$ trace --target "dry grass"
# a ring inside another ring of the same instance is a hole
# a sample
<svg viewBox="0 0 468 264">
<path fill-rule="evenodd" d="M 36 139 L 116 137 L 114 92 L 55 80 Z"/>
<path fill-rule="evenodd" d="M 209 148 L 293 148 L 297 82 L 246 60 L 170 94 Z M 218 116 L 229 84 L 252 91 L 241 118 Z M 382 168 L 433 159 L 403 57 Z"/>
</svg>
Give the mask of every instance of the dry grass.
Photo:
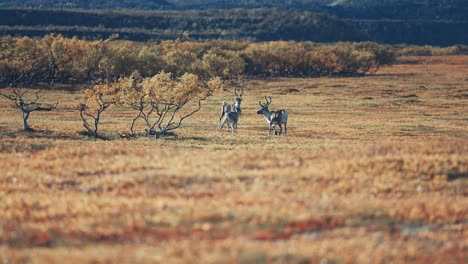
<svg viewBox="0 0 468 264">
<path fill-rule="evenodd" d="M 239 263 L 316 263 L 326 260 L 330 263 L 462 263 L 467 261 L 468 184 L 468 56 L 455 57 L 402 58 L 404 63 L 380 70 L 376 75 L 360 78 L 273 79 L 251 81 L 245 92 L 242 114 L 237 135 L 216 130 L 220 101 L 232 101 L 231 93 L 223 92 L 210 99 L 203 111 L 187 122 L 177 135 L 156 140 L 151 138 L 120 139 L 116 133 L 127 129 L 132 112 L 122 108 L 113 108 L 103 116 L 102 132 L 111 140 L 91 141 L 80 134 L 82 129 L 77 110 L 82 98 L 81 91 L 56 90 L 47 94 L 45 101 L 64 101 L 54 113 L 32 113 L 30 124 L 39 132 L 21 133 L 20 113 L 4 100 L 0 101 L 0 244 L 0 256 L 4 263 L 124 263 L 164 262 Z M 266 121 L 255 113 L 262 95 L 273 96 L 272 108 L 284 108 L 290 111 L 289 136 L 268 138 Z"/>
</svg>

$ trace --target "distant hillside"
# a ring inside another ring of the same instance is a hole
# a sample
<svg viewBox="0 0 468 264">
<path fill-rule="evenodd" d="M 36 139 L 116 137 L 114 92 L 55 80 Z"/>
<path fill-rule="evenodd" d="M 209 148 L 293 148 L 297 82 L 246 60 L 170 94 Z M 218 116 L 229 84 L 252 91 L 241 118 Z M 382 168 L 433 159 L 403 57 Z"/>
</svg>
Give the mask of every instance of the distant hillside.
<svg viewBox="0 0 468 264">
<path fill-rule="evenodd" d="M 405 19 L 412 20 L 419 19 L 442 20 L 468 20 L 468 5 L 466 0 L 354 0 L 297 0 L 293 1 L 275 0 L 126 0 L 122 1 L 112 0 L 101 1 L 97 0 L 30 0 L 16 1 L 6 0 L 0 2 L 0 7 L 22 7 L 45 8 L 115 9 L 140 9 L 144 10 L 161 9 L 223 9 L 242 8 L 246 9 L 259 8 L 270 8 L 275 7 L 283 9 L 291 9 L 330 13 L 340 17 L 365 19 Z"/>
<path fill-rule="evenodd" d="M 21 7 L 44 8 L 50 8 L 93 9 L 148 9 L 175 8 L 172 4 L 165 0 L 122 0 L 124 1 L 110 0 L 103 1 L 101 0 L 73 0 L 69 1 L 61 0 L 34 0 L 14 1 L 6 0 L 0 2 L 0 7 Z"/>
<path fill-rule="evenodd" d="M 256 41 L 279 40 L 308 40 L 322 42 L 368 40 L 391 44 L 403 43 L 410 44 L 444 46 L 460 44 L 468 44 L 468 0 L 300 0 L 293 1 L 275 0 L 130 0 L 118 1 L 76 0 L 72 1 L 58 0 L 35 0 L 13 1 L 0 1 L 1 16 L 0 23 L 0 33 L 13 35 L 42 36 L 50 32 L 62 33 L 67 36 L 75 35 L 84 37 L 99 38 L 118 32 L 123 38 L 135 40 L 164 39 L 173 39 L 181 36 L 184 32 L 188 32 L 193 39 L 246 39 Z"/>
<path fill-rule="evenodd" d="M 226 0 L 222 1 L 216 0 L 167 0 L 178 8 L 235 8 L 276 7 L 284 9 L 295 9 L 329 13 L 348 18 L 355 17 L 353 18 L 391 19 L 410 19 L 408 20 L 421 19 L 468 20 L 468 4 L 466 0 L 364 0 L 297 0 L 293 1 L 275 0 Z"/>
<path fill-rule="evenodd" d="M 309 40 L 319 42 L 354 41 L 365 40 L 365 36 L 347 23 L 333 17 L 309 12 L 289 11 L 282 11 L 278 9 L 259 9 L 247 10 L 243 9 L 227 10 L 196 10 L 174 11 L 104 11 L 28 9 L 0 9 L 0 33 L 18 36 L 42 36 L 51 32 L 60 33 L 68 37 L 75 36 L 90 38 L 104 38 L 118 32 L 121 38 L 140 41 L 153 40 L 174 39 L 189 34 L 191 40 L 223 39 L 228 40 L 237 39 L 259 41 L 282 40 L 295 40 L 300 41 Z"/>
<path fill-rule="evenodd" d="M 327 5 L 323 10 L 341 17 L 349 18 L 368 19 L 391 19 L 414 20 L 434 20 L 457 21 L 468 21 L 468 2 L 465 0 L 386 0 L 379 1 L 375 0 L 336 0 Z"/>
</svg>

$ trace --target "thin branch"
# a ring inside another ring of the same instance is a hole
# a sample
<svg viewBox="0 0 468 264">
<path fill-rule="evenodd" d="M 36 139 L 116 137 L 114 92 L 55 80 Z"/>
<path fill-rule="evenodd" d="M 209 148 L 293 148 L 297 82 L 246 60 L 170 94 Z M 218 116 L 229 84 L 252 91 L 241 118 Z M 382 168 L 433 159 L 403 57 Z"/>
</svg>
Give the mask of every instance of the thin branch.
<svg viewBox="0 0 468 264">
<path fill-rule="evenodd" d="M 37 64 L 40 62 L 37 60 L 35 61 L 31 64 L 31 66 L 28 70 L 24 71 L 21 72 L 20 76 L 15 79 L 8 84 L 8 86 L 14 86 L 14 85 L 22 80 L 26 74 L 27 72 L 29 75 L 30 71 L 31 73 L 36 64 Z"/>
<path fill-rule="evenodd" d="M 165 126 L 164 129 L 159 129 L 162 131 L 160 132 L 164 132 L 168 131 L 168 129 L 172 123 L 172 122 L 175 117 L 176 113 L 185 105 L 185 103 L 181 105 L 179 105 L 177 106 L 172 113 L 171 117 L 170 117 Z"/>
<path fill-rule="evenodd" d="M 0 95 L 10 100 L 16 100 L 16 97 L 12 95 L 8 95 L 0 92 Z"/>
<path fill-rule="evenodd" d="M 57 108 L 58 102 L 56 102 L 55 105 L 50 105 L 49 107 L 45 107 L 39 106 L 35 108 L 29 110 L 30 112 L 37 111 L 49 111 L 53 110 Z"/>
<path fill-rule="evenodd" d="M 174 118 L 175 114 L 181 109 L 183 105 L 181 106 L 180 104 L 176 105 L 175 105 L 171 103 L 168 108 L 168 111 L 165 112 L 168 113 L 171 111 L 172 111 L 171 117 L 170 117 L 168 122 L 166 124 L 165 128 L 167 128 L 170 124 Z M 162 125 L 163 121 L 162 119 L 161 122 L 159 126 L 158 126 L 160 130 L 162 130 L 160 125 Z"/>
<path fill-rule="evenodd" d="M 144 110 L 148 104 L 146 104 L 144 103 L 144 99 L 146 96 L 146 94 L 143 94 L 140 98 L 138 104 L 131 104 L 132 108 L 133 108 L 139 111 L 137 116 L 134 118 L 132 120 L 130 128 L 130 134 L 133 135 L 134 135 L 134 127 L 136 122 L 138 118 L 142 117 L 144 120 Z"/>
<path fill-rule="evenodd" d="M 157 122 L 153 125 L 151 129 L 154 129 L 154 127 L 157 123 L 159 130 L 162 130 L 161 125 L 165 118 L 165 117 L 169 111 L 170 109 L 171 111 L 171 106 L 172 105 L 168 104 L 163 105 L 165 106 L 163 111 L 161 111 L 161 115 L 159 117 Z"/>
<path fill-rule="evenodd" d="M 34 103 L 38 101 L 36 100 L 38 100 L 44 95 L 41 95 L 42 89 L 38 90 L 35 94 L 36 98 L 33 102 Z"/>
<path fill-rule="evenodd" d="M 87 116 L 93 119 L 93 120 L 96 119 L 93 115 L 89 114 L 84 110 L 83 113 Z"/>
<path fill-rule="evenodd" d="M 179 128 L 181 125 L 183 120 L 187 118 L 200 111 L 201 107 L 201 102 L 206 99 L 206 97 L 204 98 L 200 98 L 198 101 L 198 107 L 194 110 L 191 112 L 180 118 L 178 124 L 173 127 L 166 130 L 167 131 L 173 130 Z"/>
<path fill-rule="evenodd" d="M 82 120 L 83 124 L 87 131 L 89 136 L 93 136 L 93 134 L 92 129 L 87 121 L 87 120 L 83 115 L 83 113 L 89 116 L 85 111 L 85 105 L 83 104 L 80 109 L 80 116 Z M 92 117 L 91 115 L 90 117 Z"/>
</svg>

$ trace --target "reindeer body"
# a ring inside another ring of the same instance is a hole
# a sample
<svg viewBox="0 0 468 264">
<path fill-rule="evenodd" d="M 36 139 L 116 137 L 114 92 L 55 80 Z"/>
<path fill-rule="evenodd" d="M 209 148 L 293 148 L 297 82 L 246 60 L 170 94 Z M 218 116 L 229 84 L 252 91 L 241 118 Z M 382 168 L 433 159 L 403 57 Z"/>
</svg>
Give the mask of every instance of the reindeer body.
<svg viewBox="0 0 468 264">
<path fill-rule="evenodd" d="M 240 104 L 240 100 L 238 101 L 236 97 L 236 101 L 234 103 L 230 103 L 223 101 L 223 103 L 220 116 L 220 121 L 221 121 L 224 115 L 230 112 L 236 112 L 240 113 L 241 111 Z"/>
<path fill-rule="evenodd" d="M 225 113 L 223 121 L 219 127 L 220 132 L 226 122 L 227 123 L 229 127 L 230 124 L 232 134 L 237 132 L 237 123 L 239 119 L 240 113 L 241 112 L 235 111 L 230 111 L 232 112 Z M 234 110 L 237 110 L 237 108 L 234 108 Z"/>
<path fill-rule="evenodd" d="M 287 130 L 288 114 L 286 110 L 270 111 L 269 111 L 268 107 L 271 102 L 271 98 L 270 96 L 270 101 L 268 101 L 267 97 L 265 97 L 266 103 L 264 104 L 263 105 L 260 101 L 259 104 L 262 108 L 256 112 L 258 113 L 256 114 L 263 115 L 269 125 L 269 134 L 270 136 L 273 129 L 274 131 L 274 128 L 277 124 L 280 128 L 279 135 L 281 135 L 283 130 L 283 124 L 284 126 L 284 134 L 287 134 Z M 277 134 L 276 130 L 275 132 L 275 136 Z"/>
<path fill-rule="evenodd" d="M 239 116 L 241 112 L 241 104 L 243 92 L 243 89 L 242 89 L 240 94 L 237 93 L 237 87 L 234 92 L 235 98 L 235 99 L 234 103 L 228 103 L 223 101 L 223 104 L 221 110 L 220 119 L 219 117 L 220 123 L 224 115 L 230 112 L 238 112 Z"/>
</svg>

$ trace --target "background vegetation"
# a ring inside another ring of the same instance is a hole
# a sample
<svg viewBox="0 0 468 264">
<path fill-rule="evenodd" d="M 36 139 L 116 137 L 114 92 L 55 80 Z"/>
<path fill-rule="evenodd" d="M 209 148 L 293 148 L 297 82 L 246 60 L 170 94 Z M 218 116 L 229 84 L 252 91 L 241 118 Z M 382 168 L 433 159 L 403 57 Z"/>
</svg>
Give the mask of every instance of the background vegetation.
<svg viewBox="0 0 468 264">
<path fill-rule="evenodd" d="M 6 0 L 2 2 L 2 6 L 7 7 L 57 8 L 102 9 L 140 9 L 144 10 L 153 9 L 223 9 L 243 8 L 245 9 L 262 8 L 274 8 L 300 10 L 306 10 L 324 13 L 329 13 L 340 17 L 351 18 L 376 19 L 403 19 L 456 20 L 466 20 L 466 13 L 468 10 L 464 0 L 442 0 L 435 3 L 431 0 L 388 0 L 384 1 L 366 0 L 298 0 L 292 1 L 270 0 L 226 0 L 222 1 L 216 0 L 143 0 L 137 1 L 133 0 L 119 1 L 112 0 L 108 1 L 82 0 L 63 1 L 59 0 L 45 0 L 37 1 L 27 0 L 19 2 L 17 1 Z"/>
<path fill-rule="evenodd" d="M 440 2 L 435 6 L 431 1 L 412 1 L 337 1 L 333 3 L 309 3 L 314 1 L 305 1 L 297 6 L 284 1 L 268 4 L 264 2 L 236 2 L 202 1 L 198 3 L 187 1 L 159 6 L 167 10 L 150 10 L 156 8 L 157 2 L 151 1 L 120 1 L 111 6 L 108 1 L 101 5 L 88 1 L 84 5 L 77 1 L 70 7 L 87 9 L 70 9 L 57 3 L 43 2 L 40 9 L 18 8 L 18 4 L 6 4 L 2 6 L 16 6 L 16 9 L 0 9 L 0 33 L 18 36 L 42 36 L 52 32 L 60 33 L 69 37 L 77 36 L 92 39 L 106 38 L 111 35 L 117 33 L 124 39 L 141 41 L 152 40 L 175 39 L 188 32 L 193 40 L 203 40 L 212 39 L 261 41 L 284 40 L 327 42 L 364 40 L 392 44 L 404 43 L 422 45 L 426 44 L 444 46 L 468 43 L 468 37 L 465 33 L 468 23 L 466 19 L 467 8 L 463 1 L 455 0 Z M 241 9 L 227 9 L 234 4 Z M 93 8 L 114 8 L 97 11 Z M 129 7 L 135 10 L 117 10 Z M 143 9 L 147 11 L 138 11 L 134 9 Z"/>
<path fill-rule="evenodd" d="M 307 76 L 360 75 L 375 71 L 381 66 L 392 64 L 395 55 L 389 48 L 371 42 L 355 43 L 341 43 L 334 45 L 321 45 L 311 42 L 287 42 L 283 41 L 260 43 L 229 41 L 188 42 L 170 41 L 143 43 L 107 40 L 89 41 L 73 38 L 69 39 L 59 35 L 50 34 L 40 39 L 26 37 L 20 38 L 4 37 L 0 38 L 0 84 L 4 86 L 44 83 L 83 83 L 113 81 L 137 71 L 144 77 L 150 77 L 162 71 L 172 73 L 175 78 L 187 73 L 195 74 L 204 80 L 218 76 L 225 80 L 240 76 Z"/>
<path fill-rule="evenodd" d="M 48 32 L 57 32 L 69 37 L 105 38 L 116 32 L 123 38 L 137 41 L 175 39 L 187 32 L 193 40 L 221 39 L 230 40 L 250 40 L 259 41 L 282 40 L 305 40 L 325 42 L 364 40 L 364 34 L 342 21 L 331 16 L 301 11 L 284 11 L 277 9 L 196 10 L 178 11 L 130 11 L 56 10 L 2 9 L 0 13 L 2 17 L 0 33 L 22 36 L 42 36 Z"/>
</svg>

